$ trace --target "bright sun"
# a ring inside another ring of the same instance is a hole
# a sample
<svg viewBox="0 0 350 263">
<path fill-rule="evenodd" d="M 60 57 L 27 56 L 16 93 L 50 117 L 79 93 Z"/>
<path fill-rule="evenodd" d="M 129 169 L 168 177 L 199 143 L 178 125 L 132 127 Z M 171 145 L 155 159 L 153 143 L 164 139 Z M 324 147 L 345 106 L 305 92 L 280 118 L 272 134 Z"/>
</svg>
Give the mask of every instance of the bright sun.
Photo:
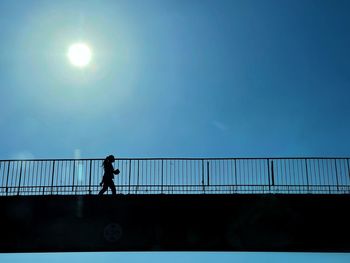
<svg viewBox="0 0 350 263">
<path fill-rule="evenodd" d="M 91 50 L 87 44 L 83 43 L 75 43 L 70 46 L 67 54 L 68 58 L 72 65 L 73 65 L 80 68 L 86 67 L 90 62 L 92 57 L 92 53 Z"/>
</svg>

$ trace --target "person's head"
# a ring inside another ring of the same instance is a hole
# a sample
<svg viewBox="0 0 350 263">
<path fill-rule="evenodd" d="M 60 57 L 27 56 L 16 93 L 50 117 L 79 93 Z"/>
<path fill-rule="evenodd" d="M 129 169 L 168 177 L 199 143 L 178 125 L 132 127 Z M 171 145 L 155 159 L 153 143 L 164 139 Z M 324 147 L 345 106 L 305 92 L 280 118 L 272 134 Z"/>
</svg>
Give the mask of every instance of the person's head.
<svg viewBox="0 0 350 263">
<path fill-rule="evenodd" d="M 106 167 L 106 165 L 110 164 L 114 162 L 115 162 L 115 157 L 112 155 L 108 155 L 110 156 L 107 156 L 103 162 L 103 166 Z"/>
<path fill-rule="evenodd" d="M 110 155 L 106 157 L 106 161 L 107 160 L 111 163 L 115 162 L 115 157 L 112 155 Z"/>
</svg>

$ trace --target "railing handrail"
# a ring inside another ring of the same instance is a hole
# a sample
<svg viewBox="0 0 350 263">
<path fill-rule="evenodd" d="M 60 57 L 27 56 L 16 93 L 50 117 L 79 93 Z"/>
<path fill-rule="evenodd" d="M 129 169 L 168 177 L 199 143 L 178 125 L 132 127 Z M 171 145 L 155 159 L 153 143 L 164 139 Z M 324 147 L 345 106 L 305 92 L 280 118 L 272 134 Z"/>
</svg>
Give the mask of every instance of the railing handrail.
<svg viewBox="0 0 350 263">
<path fill-rule="evenodd" d="M 313 160 L 318 159 L 323 160 L 327 159 L 331 160 L 338 159 L 343 160 L 350 159 L 350 157 L 342 156 L 338 157 L 330 156 L 332 157 L 310 156 L 300 156 L 296 157 L 141 157 L 137 158 L 125 157 L 116 157 L 116 160 L 265 160 L 269 159 L 272 160 L 283 160 L 281 159 L 289 160 L 300 160 L 304 159 Z M 102 161 L 106 158 L 47 158 L 49 159 L 41 158 L 36 158 L 34 159 L 4 159 L 0 160 L 0 162 L 17 161 L 90 161 L 88 160 L 97 161 L 99 160 Z"/>
</svg>

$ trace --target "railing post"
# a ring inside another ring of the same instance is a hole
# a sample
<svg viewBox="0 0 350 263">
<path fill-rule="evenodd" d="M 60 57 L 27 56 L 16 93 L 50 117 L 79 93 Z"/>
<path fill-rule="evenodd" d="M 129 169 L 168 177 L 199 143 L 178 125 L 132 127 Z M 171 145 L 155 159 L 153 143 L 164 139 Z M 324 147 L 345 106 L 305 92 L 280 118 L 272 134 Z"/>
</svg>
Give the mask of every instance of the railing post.
<svg viewBox="0 0 350 263">
<path fill-rule="evenodd" d="M 20 161 L 20 174 L 18 186 L 18 190 L 17 194 L 18 196 L 20 192 L 20 188 L 22 173 L 22 167 L 23 161 Z"/>
<path fill-rule="evenodd" d="M 237 166 L 236 157 L 234 160 L 234 170 L 235 184 L 237 190 L 238 188 L 237 173 Z"/>
<path fill-rule="evenodd" d="M 202 188 L 204 194 L 205 192 L 204 177 L 204 160 L 202 160 Z"/>
<path fill-rule="evenodd" d="M 91 184 L 92 170 L 92 160 L 90 160 L 89 175 L 89 190 L 88 191 L 91 196 Z"/>
<path fill-rule="evenodd" d="M 163 164 L 164 160 L 162 158 L 161 165 L 161 192 L 163 195 L 163 175 L 164 177 L 163 173 L 164 163 Z"/>
<path fill-rule="evenodd" d="M 271 160 L 267 159 L 267 163 L 268 173 L 268 180 L 269 192 L 271 189 L 271 183 L 270 168 L 270 161 Z"/>
<path fill-rule="evenodd" d="M 7 172 L 6 187 L 6 197 L 8 194 L 8 183 L 9 177 L 10 165 L 11 161 L 8 161 L 8 168 Z"/>
<path fill-rule="evenodd" d="M 237 163 L 236 158 L 233 159 L 234 163 L 233 161 L 235 167 L 234 171 L 235 185 L 233 188 L 233 194 L 237 189 L 238 191 L 238 187 L 237 172 Z"/>
<path fill-rule="evenodd" d="M 335 158 L 334 160 L 335 167 L 336 179 L 337 187 L 337 191 L 339 191 L 339 187 L 338 174 L 337 163 Z"/>
<path fill-rule="evenodd" d="M 75 178 L 75 160 L 73 160 L 73 171 L 72 186 L 72 192 L 74 192 L 74 188 Z"/>
<path fill-rule="evenodd" d="M 306 174 L 307 188 L 308 193 L 309 191 L 309 184 L 308 169 L 308 163 L 306 158 L 303 160 L 305 160 Z"/>
<path fill-rule="evenodd" d="M 52 176 L 51 191 L 51 196 L 53 194 L 53 190 L 54 178 L 55 162 L 55 160 L 53 161 L 52 172 Z"/>
<path fill-rule="evenodd" d="M 350 168 L 349 159 L 347 159 L 347 163 L 348 171 L 349 181 L 350 179 Z M 350 183 L 349 184 L 350 186 Z"/>
<path fill-rule="evenodd" d="M 139 180 L 140 166 L 140 160 L 138 160 L 137 164 L 138 162 L 138 168 L 137 179 L 137 183 L 135 192 L 137 195 L 139 184 Z"/>
<path fill-rule="evenodd" d="M 130 159 L 129 162 L 129 187 L 128 194 L 131 194 L 131 163 L 132 163 Z"/>
<path fill-rule="evenodd" d="M 271 181 L 273 187 L 275 185 L 274 174 L 274 163 L 272 159 L 271 164 Z"/>
<path fill-rule="evenodd" d="M 209 161 L 207 161 L 207 186 L 211 185 L 210 184 L 210 180 L 209 165 Z"/>
</svg>

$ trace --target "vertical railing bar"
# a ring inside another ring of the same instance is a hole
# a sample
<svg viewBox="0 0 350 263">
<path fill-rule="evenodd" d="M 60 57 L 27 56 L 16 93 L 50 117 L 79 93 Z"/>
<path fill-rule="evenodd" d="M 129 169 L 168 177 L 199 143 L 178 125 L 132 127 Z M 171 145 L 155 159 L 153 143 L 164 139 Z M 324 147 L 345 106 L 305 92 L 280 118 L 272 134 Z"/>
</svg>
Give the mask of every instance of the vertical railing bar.
<svg viewBox="0 0 350 263">
<path fill-rule="evenodd" d="M 34 191 L 35 192 L 36 187 L 35 189 L 34 178 L 34 170 L 35 162 L 31 161 L 27 161 L 29 162 L 28 173 L 28 183 L 30 187 L 29 189 L 28 187 L 28 190 L 29 194 Z"/>
<path fill-rule="evenodd" d="M 10 169 L 11 161 L 8 161 L 7 177 L 6 180 L 6 197 L 8 194 L 8 185 L 9 175 Z"/>
<path fill-rule="evenodd" d="M 56 187 L 54 192 L 57 194 L 58 194 L 59 190 L 59 184 L 60 186 L 59 181 L 61 177 L 62 179 L 62 163 L 64 163 L 60 160 L 57 160 L 56 167 L 55 166 L 56 170 L 55 184 L 54 182 L 55 187 Z"/>
<path fill-rule="evenodd" d="M 141 172 L 142 182 L 145 186 L 145 190 L 144 190 L 147 194 L 148 192 L 148 176 L 147 172 L 148 168 L 148 160 L 141 161 L 142 163 L 142 168 Z"/>
<path fill-rule="evenodd" d="M 128 194 L 131 194 L 131 165 L 132 163 L 130 158 L 129 163 L 129 185 L 128 189 L 129 187 Z"/>
<path fill-rule="evenodd" d="M 309 185 L 308 170 L 308 163 L 306 158 L 303 160 L 305 160 L 306 174 L 307 189 L 308 193 L 309 191 Z"/>
<path fill-rule="evenodd" d="M 207 161 L 207 186 L 211 185 L 210 184 L 210 180 L 209 167 L 209 161 Z"/>
<path fill-rule="evenodd" d="M 173 180 L 173 194 L 175 189 L 176 191 L 175 180 L 175 161 L 171 161 L 170 164 L 170 178 L 174 179 Z"/>
<path fill-rule="evenodd" d="M 52 172 L 52 176 L 51 191 L 51 196 L 53 194 L 53 190 L 54 178 L 55 162 L 55 160 L 53 161 Z"/>
<path fill-rule="evenodd" d="M 22 174 L 22 169 L 23 161 L 20 161 L 20 173 L 18 185 L 18 190 L 17 195 L 19 195 L 20 191 L 21 180 Z"/>
<path fill-rule="evenodd" d="M 91 178 L 89 183 L 90 185 L 90 194 L 94 194 L 94 189 L 95 173 L 94 174 L 95 167 L 95 163 L 93 159 L 88 160 L 90 161 L 90 178 Z"/>
<path fill-rule="evenodd" d="M 290 160 L 291 163 L 292 161 L 292 167 L 293 181 L 293 185 L 296 185 L 296 180 L 297 182 L 296 177 L 295 164 L 295 160 Z M 292 189 L 293 191 L 293 188 Z"/>
<path fill-rule="evenodd" d="M 30 183 L 30 179 L 31 179 L 30 175 L 31 161 L 27 160 L 26 162 L 25 160 L 23 175 L 23 183 L 24 189 L 23 189 L 25 194 L 29 195 L 32 188 L 32 185 Z"/>
<path fill-rule="evenodd" d="M 288 159 L 286 161 L 288 165 L 288 177 L 287 177 L 288 179 L 287 184 L 288 186 L 292 185 L 292 178 L 291 165 L 291 161 L 292 160 Z M 288 187 L 288 192 L 290 191 L 290 187 Z"/>
<path fill-rule="evenodd" d="M 345 164 L 346 160 L 343 160 L 339 159 L 338 162 L 340 163 L 339 172 L 339 177 L 340 175 L 339 180 L 340 189 L 341 191 L 344 190 L 345 192 L 345 188 L 341 187 L 344 186 L 344 180 L 343 175 L 345 172 Z"/>
<path fill-rule="evenodd" d="M 317 182 L 318 177 L 317 174 L 316 163 L 316 159 L 314 159 L 313 162 L 313 167 L 314 171 L 313 182 L 311 185 L 316 187 L 317 190 L 317 185 L 319 185 Z"/>
<path fill-rule="evenodd" d="M 350 168 L 349 159 L 347 159 L 348 175 L 349 179 L 350 180 Z M 350 181 L 349 182 L 350 185 Z"/>
<path fill-rule="evenodd" d="M 331 181 L 329 175 L 329 159 L 326 160 L 327 169 L 326 167 L 327 175 L 327 184 L 330 185 L 331 183 Z M 330 188 L 329 188 L 330 190 L 332 189 Z"/>
<path fill-rule="evenodd" d="M 252 186 L 254 191 L 258 191 L 259 187 L 258 180 L 258 164 L 257 166 L 258 160 L 255 159 L 253 160 L 254 164 L 252 171 L 253 175 L 253 186 Z"/>
<path fill-rule="evenodd" d="M 128 181 L 128 177 L 126 176 L 122 177 L 120 177 L 122 180 L 122 188 L 120 189 L 120 193 L 121 192 L 125 191 L 126 192 L 128 188 L 127 187 Z M 128 164 L 127 160 L 123 160 L 122 163 L 123 171 L 127 171 Z"/>
<path fill-rule="evenodd" d="M 324 168 L 325 164 L 324 166 L 324 160 L 321 160 L 322 164 L 321 165 L 322 169 L 322 173 L 323 183 L 325 185 L 327 185 L 327 178 L 325 176 L 325 166 Z M 327 192 L 327 189 L 326 190 Z"/>
<path fill-rule="evenodd" d="M 150 163 L 150 171 L 151 179 L 150 190 L 150 194 L 155 193 L 156 193 L 157 189 L 156 184 L 156 172 L 155 168 L 156 166 L 156 162 L 155 160 L 151 160 Z"/>
<path fill-rule="evenodd" d="M 88 187 L 89 190 L 88 191 L 91 196 L 91 184 L 92 170 L 92 160 L 88 161 L 90 162 L 89 169 L 89 189 Z"/>
<path fill-rule="evenodd" d="M 68 177 L 67 194 L 71 194 L 69 189 L 70 189 L 71 182 L 73 182 L 74 167 L 74 160 L 70 160 L 69 163 L 69 170 Z M 72 193 L 73 191 L 73 183 L 72 184 Z"/>
<path fill-rule="evenodd" d="M 60 179 L 62 183 L 62 181 L 63 175 L 64 177 L 63 170 L 63 162 L 65 161 L 58 160 L 58 162 L 56 166 L 57 167 L 56 170 L 57 177 L 56 178 L 56 194 L 59 194 L 60 190 L 61 190 L 59 186 L 60 186 Z"/>
<path fill-rule="evenodd" d="M 271 180 L 272 186 L 275 186 L 275 182 L 274 171 L 274 163 L 272 159 L 271 161 Z"/>
<path fill-rule="evenodd" d="M 317 159 L 317 163 L 318 177 L 320 181 L 320 185 L 322 188 L 323 184 L 321 173 L 320 163 L 320 159 Z"/>
<path fill-rule="evenodd" d="M 268 173 L 268 181 L 269 191 L 271 191 L 271 182 L 270 167 L 270 161 L 271 160 L 267 159 L 267 163 Z"/>
<path fill-rule="evenodd" d="M 181 175 L 183 183 L 185 186 L 184 188 L 183 186 L 183 191 L 189 190 L 191 188 L 187 188 L 185 187 L 189 185 L 187 179 L 187 178 L 184 174 L 184 165 L 185 161 L 181 161 Z"/>
<path fill-rule="evenodd" d="M 13 192 L 17 191 L 16 190 L 16 185 L 18 174 L 18 163 L 20 162 L 16 161 L 15 160 L 12 171 L 13 175 L 11 179 L 11 185 L 10 190 L 12 187 Z"/>
<path fill-rule="evenodd" d="M 286 165 L 287 167 L 286 163 L 286 159 L 282 159 L 284 160 L 281 162 L 284 169 L 284 173 L 281 179 L 282 179 L 282 185 L 287 185 L 287 170 Z M 282 190 L 283 192 L 283 187 Z"/>
<path fill-rule="evenodd" d="M 59 178 L 62 177 L 62 161 L 58 160 L 57 161 L 56 168 L 56 173 L 55 182 L 54 184 L 56 188 L 55 190 L 56 196 L 58 193 L 59 189 L 58 185 L 59 187 Z"/>
<path fill-rule="evenodd" d="M 246 184 L 247 186 L 246 177 L 247 179 L 246 172 L 246 160 L 244 159 L 242 159 L 241 162 L 242 163 L 244 164 L 240 165 L 240 168 L 241 166 L 243 171 L 241 172 L 243 175 L 243 192 L 246 192 L 247 191 L 246 187 L 247 189 Z"/>
<path fill-rule="evenodd" d="M 229 180 L 231 172 L 232 160 L 224 160 L 224 178 L 223 185 L 222 189 L 220 189 L 222 193 L 229 194 L 230 192 L 230 184 Z"/>
<path fill-rule="evenodd" d="M 36 177 L 35 177 L 36 173 L 33 171 L 35 171 L 36 163 L 37 162 L 33 161 L 32 170 L 32 185 L 35 186 L 36 186 Z M 35 178 L 35 181 L 34 179 Z"/>
<path fill-rule="evenodd" d="M 42 159 L 41 164 L 41 175 L 40 182 L 43 181 L 43 196 L 45 193 L 45 185 L 49 186 L 49 183 L 48 182 L 46 183 L 47 182 L 45 181 L 49 181 L 49 178 L 46 173 L 47 169 L 47 161 L 43 161 Z"/>
<path fill-rule="evenodd" d="M 40 163 L 40 174 L 39 185 L 41 188 L 42 184 L 43 170 L 43 161 L 38 162 Z M 43 185 L 43 193 L 42 193 L 44 196 L 44 192 L 45 188 Z M 45 181 L 44 184 L 45 186 Z"/>
<path fill-rule="evenodd" d="M 259 181 L 258 182 L 259 188 L 260 193 L 264 193 L 264 187 L 262 181 L 262 170 L 261 161 L 259 160 L 257 160 L 258 165 L 257 166 L 259 170 L 258 175 L 257 177 Z"/>
<path fill-rule="evenodd" d="M 29 164 L 25 166 L 27 166 L 24 173 L 24 179 L 26 183 L 23 185 L 26 187 L 28 195 L 35 189 L 33 182 L 33 178 L 32 174 L 34 174 L 31 172 L 33 167 L 32 165 L 32 161 L 27 161 L 28 163 Z"/>
<path fill-rule="evenodd" d="M 150 160 L 149 160 L 148 164 L 149 162 L 149 192 L 147 193 L 151 194 L 152 192 L 153 185 L 152 170 L 152 162 L 154 161 Z"/>
<path fill-rule="evenodd" d="M 136 195 L 137 194 L 139 185 L 139 180 L 140 168 L 139 161 L 141 160 L 137 160 L 138 168 L 137 179 L 137 183 L 135 191 Z"/>
<path fill-rule="evenodd" d="M 69 176 L 69 164 L 68 160 L 65 160 L 63 163 L 64 171 L 62 171 L 61 184 L 62 182 L 61 189 L 61 193 L 64 194 L 66 193 L 67 179 L 67 172 L 68 174 L 68 178 Z"/>
<path fill-rule="evenodd" d="M 234 172 L 235 186 L 234 190 L 238 188 L 237 183 L 238 183 L 237 176 L 237 161 L 235 157 L 234 159 Z"/>
<path fill-rule="evenodd" d="M 72 192 L 74 192 L 75 180 L 75 168 L 76 170 L 75 166 L 75 162 L 77 161 L 73 160 L 73 168 L 72 183 Z"/>
<path fill-rule="evenodd" d="M 20 185 L 23 184 L 23 188 L 21 192 L 22 195 L 26 195 L 26 186 L 25 188 L 27 181 L 26 183 L 27 178 L 26 176 L 27 168 L 28 164 L 27 161 L 23 160 L 23 164 L 22 173 L 20 177 L 19 186 L 20 189 Z"/>
<path fill-rule="evenodd" d="M 40 165 L 40 162 L 38 161 L 36 161 L 36 165 L 35 174 L 40 177 L 38 178 L 36 178 L 36 184 L 38 188 L 37 187 L 38 191 L 38 195 L 40 193 L 41 183 L 40 185 L 41 173 L 39 176 Z"/>
<path fill-rule="evenodd" d="M 337 191 L 339 191 L 339 185 L 338 176 L 337 161 L 338 160 L 334 159 L 335 168 L 336 178 L 337 187 Z"/>
<path fill-rule="evenodd" d="M 153 160 L 153 191 L 151 191 L 156 193 L 158 190 L 157 191 L 157 187 L 156 184 L 157 186 L 156 173 L 156 160 Z"/>
<path fill-rule="evenodd" d="M 64 164 L 64 160 L 58 160 L 58 163 L 60 163 L 60 165 L 57 165 L 57 169 L 58 168 L 56 172 L 57 175 L 56 180 L 56 194 L 59 194 L 60 190 L 61 192 L 61 188 L 60 185 L 61 187 L 60 181 L 60 179 L 62 183 L 62 179 L 64 175 L 63 176 Z"/>
<path fill-rule="evenodd" d="M 202 183 L 202 190 L 205 195 L 205 186 L 204 179 L 205 181 L 204 176 L 204 159 L 202 159 L 202 181 L 201 179 Z"/>
<path fill-rule="evenodd" d="M 219 193 L 225 192 L 226 178 L 227 171 L 226 166 L 226 161 L 224 160 L 222 160 L 221 165 L 223 174 L 222 177 L 222 181 L 220 183 L 221 186 L 219 186 Z"/>
<path fill-rule="evenodd" d="M 162 158 L 161 163 L 161 193 L 163 193 L 163 187 L 164 173 L 164 169 L 163 171 L 164 167 L 164 161 Z"/>
<path fill-rule="evenodd" d="M 1 161 L 0 160 L 0 171 L 2 171 L 2 177 L 0 174 L 0 176 L 2 179 L 1 180 L 1 184 L 2 182 L 1 187 L 4 183 L 4 175 L 3 177 L 5 168 L 5 162 Z M 3 170 L 1 167 L 4 166 Z"/>
<path fill-rule="evenodd" d="M 251 162 L 253 161 L 249 160 L 246 160 L 246 166 L 247 170 L 246 168 L 248 174 L 247 179 L 247 185 L 248 185 L 247 189 L 248 193 L 251 193 L 251 183 L 250 178 L 251 180 L 250 176 L 251 178 Z"/>
<path fill-rule="evenodd" d="M 302 191 L 302 185 L 304 181 L 303 170 L 302 165 L 303 167 L 303 160 L 299 159 L 297 160 L 298 168 L 298 192 L 296 193 L 301 193 Z"/>
</svg>

